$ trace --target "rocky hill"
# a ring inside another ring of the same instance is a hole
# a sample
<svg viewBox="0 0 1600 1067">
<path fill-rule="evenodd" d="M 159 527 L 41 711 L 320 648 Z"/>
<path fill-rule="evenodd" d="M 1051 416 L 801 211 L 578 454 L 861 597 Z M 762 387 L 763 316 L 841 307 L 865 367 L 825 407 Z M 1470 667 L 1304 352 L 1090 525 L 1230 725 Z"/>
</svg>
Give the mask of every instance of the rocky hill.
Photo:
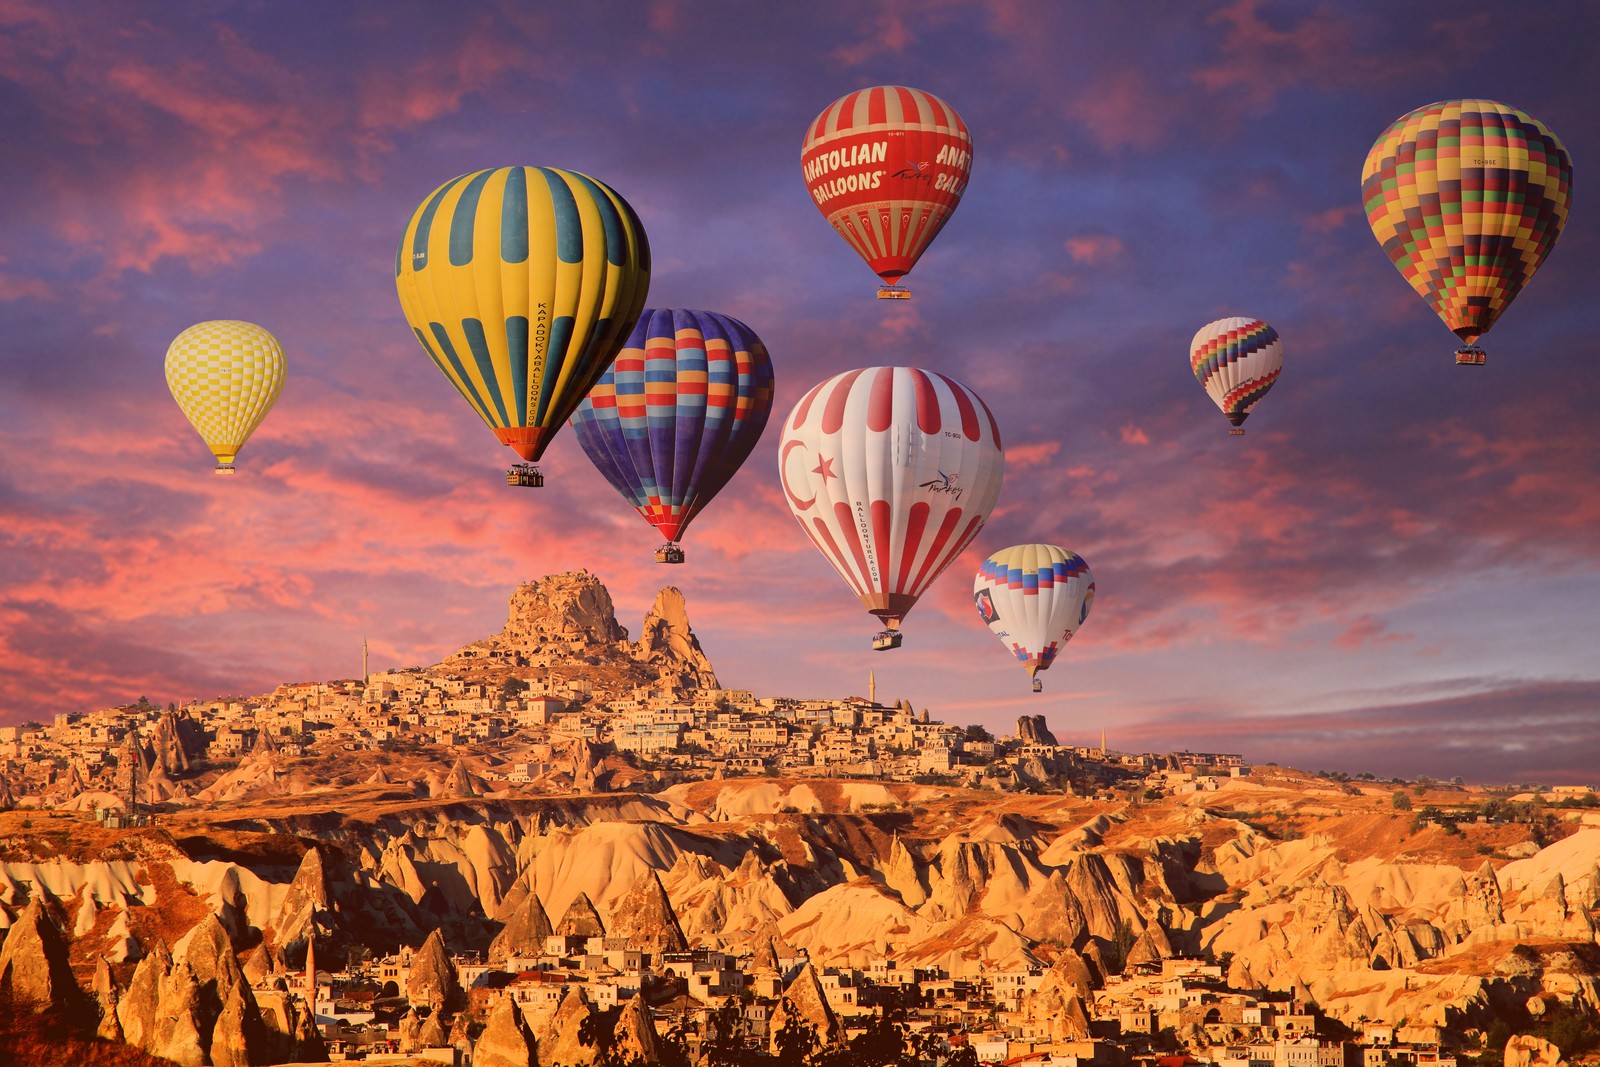
<svg viewBox="0 0 1600 1067">
<path fill-rule="evenodd" d="M 145 1049 L 208 1048 L 213 1061 L 242 1043 L 286 1053 L 312 1040 L 300 1019 L 252 1001 L 240 967 L 293 967 L 309 930 L 319 930 L 319 952 L 416 946 L 442 976 L 442 951 L 477 950 L 492 960 L 553 932 L 606 933 L 656 951 L 695 944 L 756 953 L 805 951 L 814 967 L 861 965 L 885 956 L 962 975 L 1040 964 L 1054 976 L 1031 997 L 1038 1015 L 1072 1031 L 1085 994 L 1124 968 L 1181 954 L 1222 959 L 1232 988 L 1297 992 L 1353 1026 L 1360 1019 L 1482 1031 L 1511 1005 L 1540 1004 L 1600 1017 L 1595 919 L 1600 903 L 1600 827 L 1581 827 L 1540 847 L 1519 823 L 1474 824 L 1455 834 L 1393 810 L 1387 789 L 1340 791 L 1285 771 L 1279 779 L 1232 779 L 1216 792 L 1123 802 L 860 782 L 760 780 L 694 783 L 653 795 L 420 802 L 379 786 L 343 789 L 281 810 L 180 812 L 163 827 L 77 845 L 68 819 L 50 820 L 56 838 L 18 833 L 16 812 L 0 818 L 11 858 L 0 864 L 0 900 L 24 945 L 0 960 L 30 960 L 10 984 L 12 996 L 40 1002 L 94 994 L 95 964 L 120 937 L 133 945 L 107 973 L 123 1038 Z M 421 979 L 420 998 L 442 1006 L 458 996 L 445 978 Z M 515 1023 L 501 1021 L 502 1040 L 516 1044 Z"/>
<path fill-rule="evenodd" d="M 638 686 L 662 685 L 686 689 L 717 688 L 715 672 L 690 625 L 685 597 L 677 587 L 663 587 L 643 621 L 640 639 L 634 643 L 617 620 L 609 592 L 596 576 L 584 570 L 554 575 L 519 585 L 511 597 L 507 622 L 501 632 L 467 646 L 437 666 L 472 671 L 471 677 L 497 681 L 527 673 L 517 668 L 538 668 L 553 684 L 582 679 L 603 696 L 618 695 Z"/>
</svg>

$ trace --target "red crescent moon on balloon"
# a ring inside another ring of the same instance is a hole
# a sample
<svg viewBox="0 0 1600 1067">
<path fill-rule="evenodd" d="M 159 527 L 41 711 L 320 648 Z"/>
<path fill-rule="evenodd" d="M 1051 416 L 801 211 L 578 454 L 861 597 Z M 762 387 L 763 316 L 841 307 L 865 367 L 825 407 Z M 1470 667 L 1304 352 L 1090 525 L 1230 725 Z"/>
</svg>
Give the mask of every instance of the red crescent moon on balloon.
<svg viewBox="0 0 1600 1067">
<path fill-rule="evenodd" d="M 788 477 L 788 457 L 795 448 L 804 448 L 804 443 L 797 440 L 792 440 L 785 445 L 780 458 L 780 470 L 784 489 L 790 500 L 792 507 L 798 510 L 804 510 L 810 508 L 816 501 L 815 494 L 808 500 L 803 501 L 792 491 Z"/>
</svg>

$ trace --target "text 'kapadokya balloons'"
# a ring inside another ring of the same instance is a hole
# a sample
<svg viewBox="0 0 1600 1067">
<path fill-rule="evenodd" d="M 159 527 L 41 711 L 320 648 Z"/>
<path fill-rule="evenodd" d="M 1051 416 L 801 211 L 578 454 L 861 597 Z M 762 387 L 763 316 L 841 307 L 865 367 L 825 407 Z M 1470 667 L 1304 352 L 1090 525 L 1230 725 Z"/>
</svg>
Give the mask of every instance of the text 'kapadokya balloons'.
<svg viewBox="0 0 1600 1067">
<path fill-rule="evenodd" d="M 646 309 L 616 359 L 571 418 L 577 441 L 601 473 L 670 543 L 657 551 L 658 562 L 682 562 L 682 551 L 676 545 L 691 522 L 740 467 L 759 440 L 771 410 L 774 387 L 773 367 L 764 344 L 747 325 L 731 317 L 706 310 Z"/>
<path fill-rule="evenodd" d="M 979 615 L 1034 680 L 1035 692 L 1043 690 L 1036 673 L 1048 669 L 1088 616 L 1095 595 L 1094 579 L 1086 562 L 1075 553 L 1053 545 L 1029 544 L 1009 547 L 990 556 L 979 568 L 974 581 L 974 601 Z"/>
<path fill-rule="evenodd" d="M 1529 281 L 1558 239 L 1568 214 L 1573 174 L 1571 160 L 1561 141 L 1543 124 L 1522 111 L 1494 101 L 1467 99 L 1436 102 L 1399 118 L 1379 137 L 1368 154 L 1362 173 L 1362 197 L 1372 232 L 1399 272 L 1464 344 L 1457 352 L 1457 364 L 1482 365 L 1485 353 L 1475 344 Z"/>
<path fill-rule="evenodd" d="M 932 94 L 901 86 L 879 86 L 850 93 L 831 104 L 809 125 L 802 149 L 803 174 L 811 198 L 830 224 L 886 284 L 878 296 L 906 298 L 910 294 L 895 285 L 913 266 L 953 213 L 966 187 L 972 164 L 972 139 L 963 121 L 950 105 Z"/>
<path fill-rule="evenodd" d="M 213 320 L 196 324 L 183 331 L 170 345 L 165 356 L 165 377 L 175 400 L 217 460 L 216 473 L 233 473 L 236 455 L 278 399 L 285 381 L 286 363 L 281 344 L 273 334 L 257 324 L 235 320 Z"/>
<path fill-rule="evenodd" d="M 1283 363 L 1283 344 L 1277 332 L 1264 321 L 1243 317 L 1231 317 L 1214 321 L 1201 328 L 1192 339 L 1189 358 L 1192 372 L 1232 425 L 1231 434 L 1243 434 L 1242 424 L 1254 407 L 1279 378 Z"/>
<path fill-rule="evenodd" d="M 403 312 L 424 350 L 501 441 L 530 463 L 539 459 L 551 439 L 606 370 L 643 310 L 649 281 L 649 248 L 643 228 L 627 201 L 606 185 L 585 175 L 557 169 L 519 166 L 477 171 L 448 181 L 423 201 L 405 228 L 396 260 L 396 283 Z"/>
<path fill-rule="evenodd" d="M 998 426 L 986 404 L 966 386 L 943 375 L 910 367 L 875 367 L 838 374 L 808 391 L 785 420 L 780 445 L 780 475 L 788 504 L 804 531 L 886 630 L 874 640 L 874 648 L 897 647 L 899 625 L 920 596 L 980 531 L 998 496 L 1004 476 L 1004 457 Z"/>
</svg>

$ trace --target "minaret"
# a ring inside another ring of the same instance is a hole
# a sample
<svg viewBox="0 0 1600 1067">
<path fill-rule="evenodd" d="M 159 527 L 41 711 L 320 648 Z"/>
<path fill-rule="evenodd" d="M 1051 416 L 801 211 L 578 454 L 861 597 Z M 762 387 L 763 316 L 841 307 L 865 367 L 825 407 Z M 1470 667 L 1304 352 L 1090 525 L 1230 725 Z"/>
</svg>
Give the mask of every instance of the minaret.
<svg viewBox="0 0 1600 1067">
<path fill-rule="evenodd" d="M 364 688 L 368 683 L 369 679 L 368 662 L 368 645 L 367 640 L 363 637 L 362 647 L 363 669 L 362 674 Z"/>
<path fill-rule="evenodd" d="M 1106 755 L 1106 737 L 1104 727 L 1101 731 L 1100 750 L 1100 755 L 1103 760 Z"/>
<path fill-rule="evenodd" d="M 314 918 L 313 927 L 307 938 L 307 945 L 304 994 L 308 1009 L 314 1020 L 316 1000 L 316 978 L 314 944 Z"/>
<path fill-rule="evenodd" d="M 875 673 L 869 670 L 869 702 L 872 706 L 876 707 L 875 686 Z"/>
</svg>

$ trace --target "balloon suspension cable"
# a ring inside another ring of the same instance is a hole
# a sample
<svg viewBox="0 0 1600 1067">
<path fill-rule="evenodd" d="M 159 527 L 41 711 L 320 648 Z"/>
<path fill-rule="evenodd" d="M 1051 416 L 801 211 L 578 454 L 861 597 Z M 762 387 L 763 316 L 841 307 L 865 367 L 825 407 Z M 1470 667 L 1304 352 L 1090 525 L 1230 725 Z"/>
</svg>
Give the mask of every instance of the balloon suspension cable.
<svg viewBox="0 0 1600 1067">
<path fill-rule="evenodd" d="M 911 291 L 891 283 L 887 283 L 878 289 L 876 295 L 878 300 L 911 300 Z"/>
<path fill-rule="evenodd" d="M 872 648 L 879 651 L 883 651 L 901 647 L 903 636 L 900 631 L 892 629 L 885 629 L 874 636 L 872 640 Z"/>
<path fill-rule="evenodd" d="M 683 564 L 685 557 L 684 552 L 680 545 L 669 542 L 658 548 L 655 552 L 655 562 L 666 564 Z"/>
<path fill-rule="evenodd" d="M 1455 363 L 1460 366 L 1479 366 L 1484 365 L 1486 357 L 1486 351 L 1475 344 L 1466 344 L 1456 350 L 1455 355 Z"/>
<path fill-rule="evenodd" d="M 508 486 L 527 487 L 542 487 L 544 483 L 544 477 L 534 464 L 528 463 L 514 464 L 507 472 L 506 477 Z"/>
<path fill-rule="evenodd" d="M 236 474 L 236 469 L 234 465 L 230 463 L 221 463 L 219 462 L 215 468 L 213 473 L 216 475 L 231 476 Z"/>
</svg>

